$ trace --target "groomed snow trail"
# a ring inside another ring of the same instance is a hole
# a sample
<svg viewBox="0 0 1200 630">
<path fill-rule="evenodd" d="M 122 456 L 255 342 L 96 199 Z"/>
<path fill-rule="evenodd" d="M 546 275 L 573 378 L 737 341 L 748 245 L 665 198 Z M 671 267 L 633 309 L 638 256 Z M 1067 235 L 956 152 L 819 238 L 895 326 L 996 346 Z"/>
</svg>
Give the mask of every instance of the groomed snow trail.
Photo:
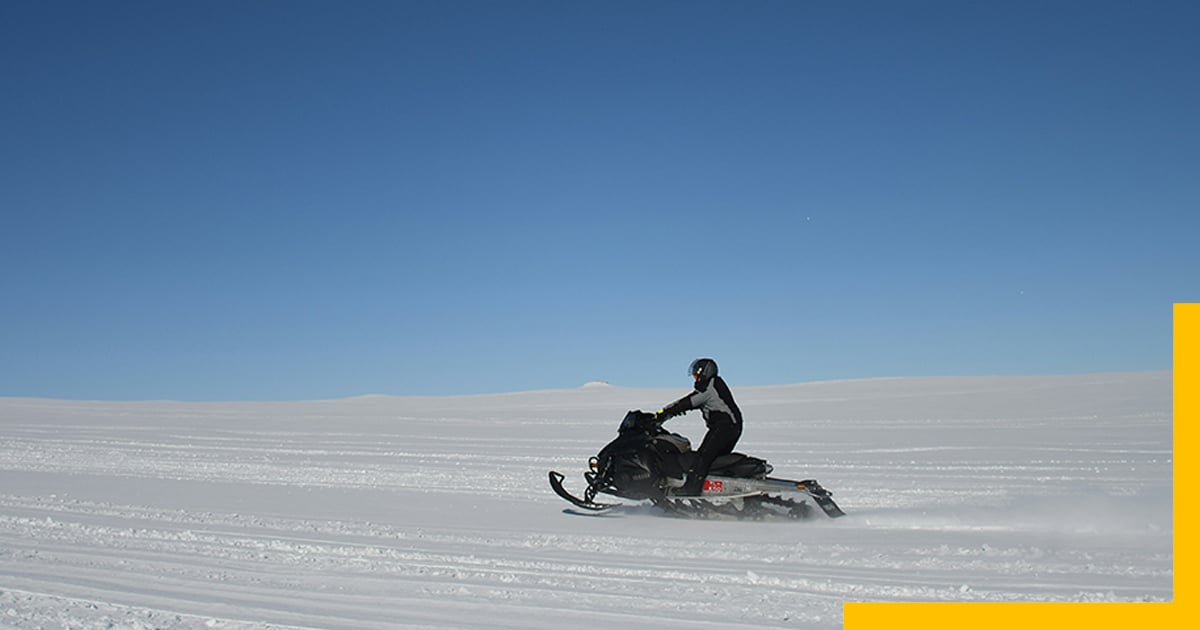
<svg viewBox="0 0 1200 630">
<path fill-rule="evenodd" d="M 1171 509 L 1172 426 L 1169 372 L 1054 377 L 887 379 L 736 389 L 748 420 L 740 450 L 768 458 L 781 476 L 818 479 L 834 492 L 847 518 L 773 523 L 680 520 L 637 506 L 599 517 L 572 516 L 546 485 L 546 470 L 559 469 L 577 489 L 586 460 L 609 441 L 626 409 L 657 407 L 683 392 L 612 387 L 458 398 L 362 398 L 291 403 L 130 403 L 0 399 L 0 627 L 155 628 L 381 628 L 414 627 L 544 628 L 629 622 L 644 627 L 839 627 L 845 601 L 1162 601 L 1171 599 L 1173 557 Z M 699 440 L 703 424 L 689 416 L 668 426 Z"/>
</svg>

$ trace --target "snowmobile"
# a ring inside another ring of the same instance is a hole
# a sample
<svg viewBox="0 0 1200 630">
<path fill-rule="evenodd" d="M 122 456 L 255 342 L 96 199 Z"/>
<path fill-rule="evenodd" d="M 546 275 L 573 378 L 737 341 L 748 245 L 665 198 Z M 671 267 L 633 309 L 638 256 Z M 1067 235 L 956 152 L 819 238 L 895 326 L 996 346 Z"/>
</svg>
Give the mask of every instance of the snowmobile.
<svg viewBox="0 0 1200 630">
<path fill-rule="evenodd" d="M 555 471 L 549 471 L 549 482 L 555 493 L 577 507 L 590 512 L 604 512 L 623 504 L 596 501 L 597 495 L 606 494 L 632 500 L 647 500 L 674 515 L 705 518 L 738 518 L 757 519 L 774 518 L 805 519 L 813 513 L 809 499 L 829 517 L 839 517 L 845 515 L 833 500 L 830 493 L 814 480 L 793 481 L 768 477 L 774 468 L 764 460 L 735 452 L 716 458 L 706 478 L 700 495 L 683 495 L 678 492 L 684 484 L 686 473 L 697 456 L 686 437 L 665 430 L 653 414 L 634 409 L 628 412 L 620 424 L 617 437 L 589 460 L 589 470 L 583 474 L 587 484 L 582 498 L 573 495 L 563 485 L 565 476 Z"/>
</svg>

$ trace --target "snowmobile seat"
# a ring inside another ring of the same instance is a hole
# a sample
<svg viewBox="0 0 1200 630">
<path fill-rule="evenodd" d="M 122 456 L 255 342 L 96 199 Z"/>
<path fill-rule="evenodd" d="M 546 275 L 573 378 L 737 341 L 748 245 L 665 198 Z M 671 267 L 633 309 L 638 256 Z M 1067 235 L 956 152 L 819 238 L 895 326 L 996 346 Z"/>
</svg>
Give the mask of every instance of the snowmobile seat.
<svg viewBox="0 0 1200 630">
<path fill-rule="evenodd" d="M 718 456 L 714 461 L 709 471 L 709 475 L 719 475 L 744 478 L 763 478 L 772 471 L 773 467 L 764 460 L 740 453 L 735 452 L 729 454 Z"/>
</svg>

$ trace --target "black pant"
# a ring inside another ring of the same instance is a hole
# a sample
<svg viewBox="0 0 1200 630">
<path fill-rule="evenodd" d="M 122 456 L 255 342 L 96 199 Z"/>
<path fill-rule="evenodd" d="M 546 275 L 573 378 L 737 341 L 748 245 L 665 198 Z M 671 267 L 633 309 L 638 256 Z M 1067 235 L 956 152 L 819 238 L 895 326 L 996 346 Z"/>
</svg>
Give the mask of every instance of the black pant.
<svg viewBox="0 0 1200 630">
<path fill-rule="evenodd" d="M 729 422 L 716 425 L 709 427 L 700 447 L 696 452 L 697 457 L 688 477 L 690 483 L 693 479 L 702 480 L 708 473 L 714 460 L 718 457 L 732 452 L 742 433 L 741 424 Z"/>
</svg>

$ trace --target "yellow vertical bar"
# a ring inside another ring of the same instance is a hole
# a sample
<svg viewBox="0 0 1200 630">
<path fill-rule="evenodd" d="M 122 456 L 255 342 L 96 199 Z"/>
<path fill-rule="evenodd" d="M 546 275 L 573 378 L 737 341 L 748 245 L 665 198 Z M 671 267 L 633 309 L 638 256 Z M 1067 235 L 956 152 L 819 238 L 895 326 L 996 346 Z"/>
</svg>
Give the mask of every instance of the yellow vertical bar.
<svg viewBox="0 0 1200 630">
<path fill-rule="evenodd" d="M 1184 602 L 1189 604 L 1195 601 L 1191 579 L 1196 566 L 1195 543 L 1185 524 L 1196 522 L 1193 512 L 1195 508 L 1194 493 L 1188 489 L 1196 485 L 1197 425 L 1200 421 L 1200 303 L 1174 305 L 1174 448 L 1173 467 L 1175 554 L 1174 591 L 1176 603 Z"/>
</svg>

